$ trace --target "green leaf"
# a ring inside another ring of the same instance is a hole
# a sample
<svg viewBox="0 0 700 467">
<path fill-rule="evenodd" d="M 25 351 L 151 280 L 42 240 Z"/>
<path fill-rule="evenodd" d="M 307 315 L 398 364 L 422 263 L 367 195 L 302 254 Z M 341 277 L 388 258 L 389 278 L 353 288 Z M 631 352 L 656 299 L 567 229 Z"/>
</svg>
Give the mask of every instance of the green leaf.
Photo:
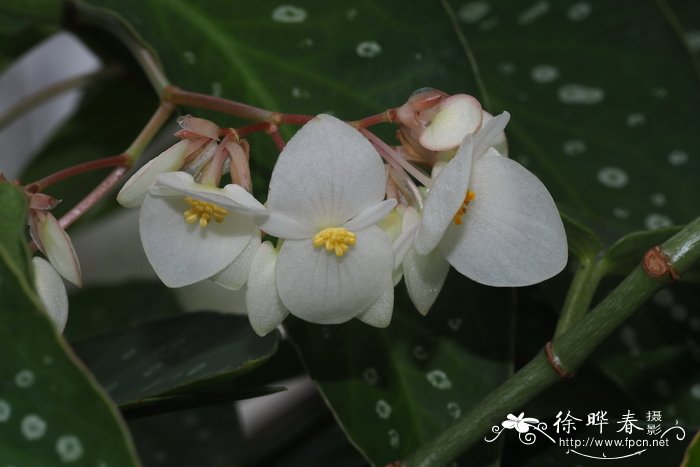
<svg viewBox="0 0 700 467">
<path fill-rule="evenodd" d="M 335 326 L 318 326 L 291 319 L 286 322 L 286 326 L 310 373 L 350 439 L 373 464 L 384 465 L 402 458 L 464 414 L 511 373 L 512 296 L 508 290 L 483 287 L 451 273 L 440 298 L 427 317 L 421 317 L 402 293 L 398 294 L 392 325 L 383 331 L 358 322 Z M 491 450 L 477 457 L 481 463 L 494 461 L 498 454 Z"/>
<path fill-rule="evenodd" d="M 7 260 L 10 262 L 9 267 L 18 270 L 26 280 L 34 276 L 30 273 L 28 252 L 24 235 L 25 227 L 25 220 L 28 207 L 26 196 L 22 191 L 6 182 L 0 182 L 0 245 L 7 255 Z"/>
<path fill-rule="evenodd" d="M 700 432 L 697 432 L 690 445 L 686 451 L 681 467 L 695 467 L 700 465 Z"/>
<path fill-rule="evenodd" d="M 153 467 L 166 465 L 170 467 L 219 467 L 240 465 L 240 459 L 248 449 L 240 427 L 235 407 L 231 403 L 156 415 L 128 421 L 128 426 L 133 436 L 139 453 L 145 467 Z"/>
<path fill-rule="evenodd" d="M 252 331 L 246 317 L 208 312 L 198 312 L 181 315 L 94 337 L 75 344 L 76 352 L 110 394 L 113 399 L 129 416 L 133 416 L 250 397 L 278 391 L 270 387 L 239 387 L 235 380 L 265 363 L 277 350 L 279 334 L 275 332 L 261 338 Z"/>
<path fill-rule="evenodd" d="M 63 2 L 59 0 L 4 0 L 0 8 L 0 15 L 6 15 L 51 25 L 58 25 L 63 7 Z"/>
<path fill-rule="evenodd" d="M 594 229 L 607 244 L 629 231 L 687 222 L 696 216 L 700 193 L 695 187 L 695 175 L 700 169 L 700 141 L 687 129 L 700 125 L 699 67 L 697 50 L 687 46 L 700 15 L 697 2 L 562 2 L 536 2 L 527 4 L 514 0 L 461 4 L 447 0 L 427 6 L 421 2 L 365 3 L 343 7 L 318 0 L 295 1 L 294 6 L 242 0 L 235 3 L 235 11 L 223 14 L 220 0 L 193 2 L 154 0 L 90 0 L 84 3 L 118 15 L 157 51 L 171 82 L 188 89 L 218 95 L 280 111 L 311 114 L 330 111 L 351 120 L 401 104 L 413 90 L 428 85 L 453 93 L 465 92 L 477 95 L 491 112 L 507 110 L 513 115 L 508 130 L 511 155 L 536 173 L 547 185 L 560 207 Z"/>
<path fill-rule="evenodd" d="M 68 340 L 73 342 L 122 328 L 132 327 L 145 322 L 178 314 L 182 311 L 173 291 L 160 283 L 150 282 L 129 282 L 116 286 L 97 286 L 85 288 L 70 295 L 70 318 L 64 331 L 64 335 Z"/>
<path fill-rule="evenodd" d="M 633 232 L 625 236 L 612 245 L 605 255 L 603 260 L 608 263 L 608 270 L 613 273 L 624 275 L 628 274 L 632 269 L 640 263 L 646 251 L 653 247 L 661 244 L 681 229 L 681 227 L 668 227 L 650 231 Z"/>
<path fill-rule="evenodd" d="M 52 323 L 45 314 L 24 273 L 19 271 L 3 243 L 0 247 L 0 352 L 2 359 L 0 366 L 0 451 L 4 463 L 19 465 L 59 465 L 78 462 L 82 465 L 105 465 L 138 466 L 131 442 L 115 409 L 89 375 L 85 374 L 56 332 Z M 11 213 L 7 207 L 0 203 L 0 219 Z"/>
<path fill-rule="evenodd" d="M 569 250 L 581 261 L 594 259 L 602 250 L 602 244 L 600 240 L 593 231 L 579 223 L 566 214 L 561 215 L 566 232 Z"/>
</svg>

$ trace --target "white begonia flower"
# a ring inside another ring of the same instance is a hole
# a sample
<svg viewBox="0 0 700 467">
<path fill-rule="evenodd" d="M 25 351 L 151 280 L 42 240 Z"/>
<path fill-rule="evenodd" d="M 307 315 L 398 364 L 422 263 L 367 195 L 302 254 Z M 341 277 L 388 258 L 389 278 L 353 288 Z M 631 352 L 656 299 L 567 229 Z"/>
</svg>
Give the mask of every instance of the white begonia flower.
<svg viewBox="0 0 700 467">
<path fill-rule="evenodd" d="M 418 255 L 427 255 L 436 250 L 460 273 L 482 284 L 494 286 L 526 286 L 546 280 L 562 270 L 568 259 L 566 236 L 563 225 L 554 201 L 544 185 L 531 173 L 516 162 L 502 156 L 492 147 L 507 124 L 510 114 L 504 113 L 490 120 L 478 133 L 465 138 L 456 155 L 440 172 L 434 180 L 426 198 L 422 218 L 416 232 L 414 247 Z"/>
<path fill-rule="evenodd" d="M 40 257 L 33 257 L 32 261 L 34 268 L 34 281 L 37 294 L 45 309 L 48 315 L 55 325 L 58 332 L 62 333 L 65 327 L 68 316 L 68 302 L 67 293 L 63 281 L 51 264 L 47 261 Z"/>
<path fill-rule="evenodd" d="M 183 140 L 172 146 L 151 160 L 143 166 L 133 175 L 126 182 L 117 195 L 117 201 L 123 206 L 129 208 L 141 206 L 149 189 L 155 182 L 157 176 L 163 173 L 176 171 L 182 168 L 190 142 Z"/>
<path fill-rule="evenodd" d="M 231 184 L 221 188 L 195 182 L 192 176 L 185 172 L 170 172 L 158 176 L 145 198 L 140 212 L 139 225 L 141 238 L 145 253 L 158 276 L 167 287 L 182 287 L 211 277 L 221 272 L 238 258 L 255 236 L 260 236 L 252 217 L 266 216 L 266 209 L 253 196 L 240 186 Z M 249 261 L 241 261 L 242 268 L 249 266 Z"/>
<path fill-rule="evenodd" d="M 373 326 L 386 326 L 390 322 L 393 305 L 393 287 L 392 276 L 394 260 L 392 246 L 386 234 L 376 224 L 387 215 L 396 204 L 395 200 L 384 200 L 386 173 L 377 151 L 360 133 L 349 125 L 329 115 L 319 115 L 301 128 L 282 151 L 272 173 L 268 201 L 269 220 L 260 227 L 265 231 L 284 240 L 276 260 L 275 273 L 276 287 L 283 305 L 292 314 L 307 321 L 326 324 L 342 323 L 356 317 Z"/>
</svg>

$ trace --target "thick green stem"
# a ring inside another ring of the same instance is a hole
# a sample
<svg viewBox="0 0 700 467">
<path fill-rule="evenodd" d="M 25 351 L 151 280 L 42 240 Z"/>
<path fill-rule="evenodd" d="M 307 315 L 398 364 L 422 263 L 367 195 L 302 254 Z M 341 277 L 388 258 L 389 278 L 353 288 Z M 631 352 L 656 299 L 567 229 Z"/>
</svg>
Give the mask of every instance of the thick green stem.
<svg viewBox="0 0 700 467">
<path fill-rule="evenodd" d="M 499 424 L 508 413 L 512 413 L 545 389 L 561 379 L 560 373 L 573 373 L 606 337 L 657 291 L 671 280 L 671 276 L 651 277 L 641 265 L 636 268 L 604 299 L 590 312 L 552 342 L 549 355 L 543 351 L 457 422 L 432 440 L 422 446 L 402 463 L 406 466 L 427 466 L 444 465 L 478 441 L 491 426 Z M 662 245 L 661 254 L 667 258 L 669 267 L 682 274 L 700 258 L 700 217 Z"/>
<path fill-rule="evenodd" d="M 566 331 L 589 311 L 592 300 L 599 283 L 604 275 L 604 263 L 600 262 L 596 262 L 593 258 L 582 260 L 572 282 L 566 297 L 555 332 L 554 336 L 558 337 Z"/>
</svg>

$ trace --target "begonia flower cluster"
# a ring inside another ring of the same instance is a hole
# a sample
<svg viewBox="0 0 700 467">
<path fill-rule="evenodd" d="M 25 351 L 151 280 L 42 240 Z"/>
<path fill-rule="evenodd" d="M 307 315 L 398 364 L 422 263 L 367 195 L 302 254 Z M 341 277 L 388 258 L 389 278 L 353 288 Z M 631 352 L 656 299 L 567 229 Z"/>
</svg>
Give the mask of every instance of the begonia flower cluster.
<svg viewBox="0 0 700 467">
<path fill-rule="evenodd" d="M 450 267 L 473 281 L 492 286 L 522 286 L 541 282 L 560 272 L 567 262 L 567 245 L 563 225 L 550 193 L 534 175 L 507 156 L 506 128 L 509 113 L 491 116 L 474 97 L 463 95 L 448 96 L 433 89 L 417 91 L 396 113 L 398 146 L 389 146 L 331 115 L 318 115 L 300 128 L 281 151 L 272 173 L 265 205 L 251 195 L 248 142 L 208 121 L 188 116 L 181 120 L 180 141 L 137 171 L 119 193 L 118 199 L 125 207 L 140 207 L 140 233 L 146 256 L 165 286 L 179 287 L 210 279 L 228 290 L 245 290 L 247 312 L 254 331 L 263 336 L 277 327 L 289 314 L 313 323 L 338 324 L 355 318 L 375 327 L 388 327 L 392 317 L 395 285 L 403 278 L 410 297 L 419 312 L 426 315 L 440 293 Z M 219 186 L 224 173 L 231 173 L 231 183 Z"/>
</svg>

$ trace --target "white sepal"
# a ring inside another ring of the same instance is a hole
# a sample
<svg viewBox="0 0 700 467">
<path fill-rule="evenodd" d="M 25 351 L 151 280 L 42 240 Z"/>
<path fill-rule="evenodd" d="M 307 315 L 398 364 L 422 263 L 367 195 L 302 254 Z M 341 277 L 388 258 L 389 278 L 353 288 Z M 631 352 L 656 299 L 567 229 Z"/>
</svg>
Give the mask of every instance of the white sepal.
<svg viewBox="0 0 700 467">
<path fill-rule="evenodd" d="M 49 262 L 40 257 L 33 257 L 32 260 L 34 268 L 34 281 L 37 294 L 47 313 L 55 325 L 58 332 L 62 333 L 65 327 L 68 316 L 68 302 L 67 293 L 63 281 L 56 271 Z"/>
<path fill-rule="evenodd" d="M 253 329 L 258 335 L 263 336 L 275 329 L 285 318 L 288 313 L 277 293 L 275 275 L 277 253 L 270 242 L 266 241 L 260 245 L 255 254 L 249 272 L 246 300 L 249 320 Z"/>
<path fill-rule="evenodd" d="M 403 262 L 403 269 L 404 279 L 408 292 L 410 298 L 416 308 L 422 315 L 426 315 L 436 300 L 443 286 L 448 273 L 450 265 L 439 250 L 435 250 L 426 255 L 420 255 L 412 248 L 406 256 Z"/>
<path fill-rule="evenodd" d="M 180 141 L 157 156 L 143 166 L 133 175 L 127 181 L 121 189 L 117 196 L 117 201 L 123 206 L 128 208 L 137 207 L 141 205 L 150 187 L 155 183 L 156 177 L 162 173 L 176 171 L 180 169 L 183 165 L 189 143 L 186 141 Z"/>
</svg>

